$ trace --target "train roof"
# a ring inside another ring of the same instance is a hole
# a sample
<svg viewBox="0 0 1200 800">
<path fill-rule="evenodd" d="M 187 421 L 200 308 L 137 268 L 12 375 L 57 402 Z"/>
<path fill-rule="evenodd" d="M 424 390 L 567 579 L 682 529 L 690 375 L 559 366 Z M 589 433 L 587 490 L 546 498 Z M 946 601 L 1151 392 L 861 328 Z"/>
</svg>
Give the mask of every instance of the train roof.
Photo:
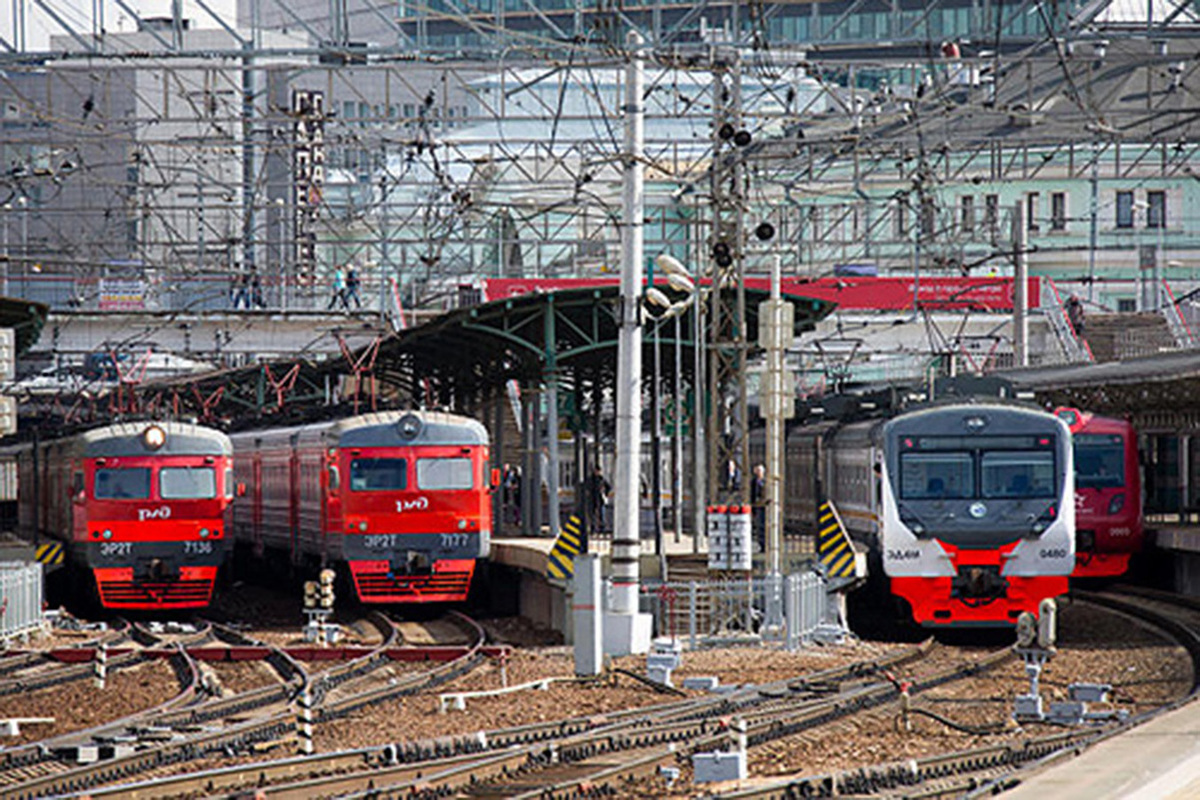
<svg viewBox="0 0 1200 800">
<path fill-rule="evenodd" d="M 230 438 L 223 432 L 195 424 L 171 421 L 152 421 L 123 422 L 88 430 L 69 439 L 71 446 L 78 449 L 83 457 L 108 457 L 152 455 L 202 455 L 225 456 L 232 455 L 233 449 Z M 145 432 L 152 427 L 160 428 L 165 434 L 161 446 L 153 447 L 147 444 Z"/>
<path fill-rule="evenodd" d="M 482 423 L 469 417 L 443 412 L 409 410 L 373 412 L 339 419 L 285 428 L 243 431 L 233 435 L 234 441 L 249 439 L 279 440 L 295 437 L 306 439 L 316 436 L 343 447 L 386 447 L 420 445 L 439 445 L 462 446 L 485 445 L 489 444 L 489 435 Z"/>
</svg>

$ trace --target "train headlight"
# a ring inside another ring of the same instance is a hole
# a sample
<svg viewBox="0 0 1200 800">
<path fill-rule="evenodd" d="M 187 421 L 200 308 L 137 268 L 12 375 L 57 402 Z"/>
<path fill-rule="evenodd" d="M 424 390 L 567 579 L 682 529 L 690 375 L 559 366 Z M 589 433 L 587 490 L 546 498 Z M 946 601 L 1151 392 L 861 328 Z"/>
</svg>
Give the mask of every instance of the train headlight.
<svg viewBox="0 0 1200 800">
<path fill-rule="evenodd" d="M 365 532 L 368 526 L 366 521 L 361 521 L 358 525 L 360 531 Z"/>
<path fill-rule="evenodd" d="M 1125 494 L 1115 494 L 1110 500 L 1108 508 L 1108 514 L 1113 515 L 1117 514 L 1123 510 L 1125 499 Z"/>
<path fill-rule="evenodd" d="M 898 509 L 900 519 L 903 524 L 910 529 L 913 534 L 919 537 L 923 537 L 926 533 L 926 529 L 924 525 L 918 517 L 906 508 L 902 506 Z"/>
<path fill-rule="evenodd" d="M 467 520 L 461 519 L 458 523 L 459 530 L 465 530 L 467 526 Z"/>
<path fill-rule="evenodd" d="M 199 536 L 202 540 L 208 538 L 209 534 L 209 530 L 206 528 L 201 528 L 199 531 Z"/>
<path fill-rule="evenodd" d="M 162 428 L 156 425 L 152 425 L 145 429 L 142 436 L 144 444 L 148 449 L 155 450 L 160 448 L 165 444 L 166 434 Z"/>
<path fill-rule="evenodd" d="M 102 532 L 102 538 L 107 540 L 111 539 L 113 535 L 111 529 L 107 529 Z"/>
</svg>

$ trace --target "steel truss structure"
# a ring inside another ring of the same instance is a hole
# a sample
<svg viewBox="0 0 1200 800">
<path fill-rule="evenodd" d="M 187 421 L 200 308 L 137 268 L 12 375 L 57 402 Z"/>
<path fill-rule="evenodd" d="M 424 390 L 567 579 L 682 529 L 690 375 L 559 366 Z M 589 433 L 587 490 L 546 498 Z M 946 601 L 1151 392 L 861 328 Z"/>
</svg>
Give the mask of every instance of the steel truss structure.
<svg viewBox="0 0 1200 800">
<path fill-rule="evenodd" d="M 45 301 L 58 308 L 151 308 L 168 314 L 228 309 L 239 281 L 253 275 L 265 309 L 338 309 L 329 282 L 337 268 L 353 264 L 363 278 L 352 298 L 399 326 L 414 308 L 451 307 L 482 277 L 603 275 L 619 269 L 624 38 L 607 32 L 641 27 L 652 47 L 645 92 L 648 253 L 668 251 L 719 287 L 708 310 L 711 473 L 746 461 L 748 341 L 742 280 L 780 258 L 785 275 L 824 275 L 845 264 L 869 263 L 885 274 L 956 275 L 1011 269 L 1007 210 L 1043 182 L 1065 191 L 1090 191 L 1089 208 L 1040 209 L 1050 236 L 1035 241 L 1030 267 L 1067 276 L 1103 304 L 1105 281 L 1137 280 L 1146 309 L 1160 306 L 1160 279 L 1122 265 L 1123 254 L 1139 252 L 1139 265 L 1166 270 L 1166 251 L 1191 259 L 1200 219 L 1168 225 L 1166 208 L 1190 208 L 1200 107 L 1196 102 L 1195 13 L 1183 2 L 1136 26 L 1097 27 L 1101 2 L 1081 17 L 1049 16 L 1030 2 L 989 5 L 1003 28 L 1017 18 L 1034 17 L 1041 26 L 985 45 L 944 41 L 894 3 L 899 36 L 887 47 L 844 39 L 816 50 L 771 40 L 769 22 L 785 12 L 782 5 L 701 4 L 572 12 L 570 21 L 525 4 L 553 37 L 507 19 L 503 2 L 491 14 L 448 6 L 378 23 L 393 35 L 383 44 L 356 44 L 354 21 L 375 7 L 339 0 L 315 23 L 283 0 L 255 6 L 286 17 L 287 31 L 228 25 L 199 4 L 208 29 L 188 27 L 181 18 L 138 21 L 138 32 L 109 34 L 96 19 L 80 26 L 37 1 L 60 34 L 48 51 L 30 52 L 24 29 L 0 41 L 0 90 L 5 120 L 0 189 L 6 293 Z M 428 42 L 456 24 L 483 43 L 449 58 Z M 851 1 L 828 28 L 839 31 L 867 6 Z M 1131 191 L 1134 227 L 1103 223 L 1123 208 Z M 363 381 L 365 360 L 351 355 L 344 371 Z M 729 24 L 700 35 L 704 15 Z"/>
</svg>

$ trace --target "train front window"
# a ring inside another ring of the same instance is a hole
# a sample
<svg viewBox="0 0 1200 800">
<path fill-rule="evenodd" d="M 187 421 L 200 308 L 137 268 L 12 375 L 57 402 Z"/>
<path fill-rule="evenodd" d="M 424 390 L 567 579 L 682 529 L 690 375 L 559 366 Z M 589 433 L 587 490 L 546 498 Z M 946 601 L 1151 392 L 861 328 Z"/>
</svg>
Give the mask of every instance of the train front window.
<svg viewBox="0 0 1200 800">
<path fill-rule="evenodd" d="M 473 472 L 470 458 L 425 458 L 417 460 L 417 478 L 418 488 L 425 490 L 468 490 L 473 488 Z"/>
<path fill-rule="evenodd" d="M 1073 437 L 1076 478 L 1076 487 L 1098 489 L 1125 486 L 1124 450 L 1122 437 L 1118 434 L 1077 434 Z"/>
<path fill-rule="evenodd" d="M 398 458 L 353 458 L 350 467 L 350 491 L 394 491 L 407 489 L 407 460 Z"/>
<path fill-rule="evenodd" d="M 179 499 L 212 499 L 216 497 L 216 473 L 212 467 L 163 467 L 159 473 L 159 494 L 162 499 L 170 500 Z"/>
<path fill-rule="evenodd" d="M 947 499 L 969 498 L 975 496 L 972 457 L 970 453 L 941 451 L 937 452 L 906 452 L 900 456 L 900 495 L 903 499 L 914 500 Z"/>
<path fill-rule="evenodd" d="M 1052 498 L 1056 496 L 1056 488 L 1054 464 L 1054 453 L 1049 451 L 989 451 L 982 454 L 981 467 L 984 497 L 997 499 L 1010 498 Z"/>
<path fill-rule="evenodd" d="M 100 468 L 95 471 L 93 495 L 97 499 L 103 500 L 118 499 L 146 499 L 150 497 L 151 470 L 146 466 L 136 468 Z"/>
</svg>

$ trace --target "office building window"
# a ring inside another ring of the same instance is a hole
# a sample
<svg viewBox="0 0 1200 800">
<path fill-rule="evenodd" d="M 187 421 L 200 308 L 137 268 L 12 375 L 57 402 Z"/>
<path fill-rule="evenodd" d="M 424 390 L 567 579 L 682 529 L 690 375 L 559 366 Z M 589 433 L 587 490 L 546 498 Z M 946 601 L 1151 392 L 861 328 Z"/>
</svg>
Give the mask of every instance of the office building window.
<svg viewBox="0 0 1200 800">
<path fill-rule="evenodd" d="M 1132 228 L 1134 224 L 1134 193 L 1131 191 L 1118 191 L 1116 194 L 1116 228 Z"/>
<path fill-rule="evenodd" d="M 1067 204 L 1066 200 L 1067 196 L 1065 192 L 1055 192 L 1051 194 L 1051 229 L 1057 231 L 1062 231 L 1066 229 L 1067 219 Z"/>
<path fill-rule="evenodd" d="M 1166 191 L 1147 191 L 1147 209 L 1146 228 L 1166 228 Z"/>
<path fill-rule="evenodd" d="M 989 194 L 985 196 L 984 225 L 991 234 L 995 235 L 999 222 L 999 196 L 996 194 Z"/>
<path fill-rule="evenodd" d="M 968 235 L 972 234 L 975 226 L 974 203 L 974 196 L 960 196 L 960 220 L 961 230 L 963 234 Z"/>
<path fill-rule="evenodd" d="M 1038 205 L 1039 201 L 1039 193 L 1035 192 L 1029 192 L 1026 196 L 1026 215 L 1027 231 L 1031 232 L 1035 232 L 1039 230 L 1039 209 Z"/>
<path fill-rule="evenodd" d="M 896 199 L 893 204 L 892 210 L 893 220 L 893 228 L 894 238 L 898 240 L 903 240 L 908 238 L 908 209 L 907 202 L 903 199 Z"/>
</svg>

